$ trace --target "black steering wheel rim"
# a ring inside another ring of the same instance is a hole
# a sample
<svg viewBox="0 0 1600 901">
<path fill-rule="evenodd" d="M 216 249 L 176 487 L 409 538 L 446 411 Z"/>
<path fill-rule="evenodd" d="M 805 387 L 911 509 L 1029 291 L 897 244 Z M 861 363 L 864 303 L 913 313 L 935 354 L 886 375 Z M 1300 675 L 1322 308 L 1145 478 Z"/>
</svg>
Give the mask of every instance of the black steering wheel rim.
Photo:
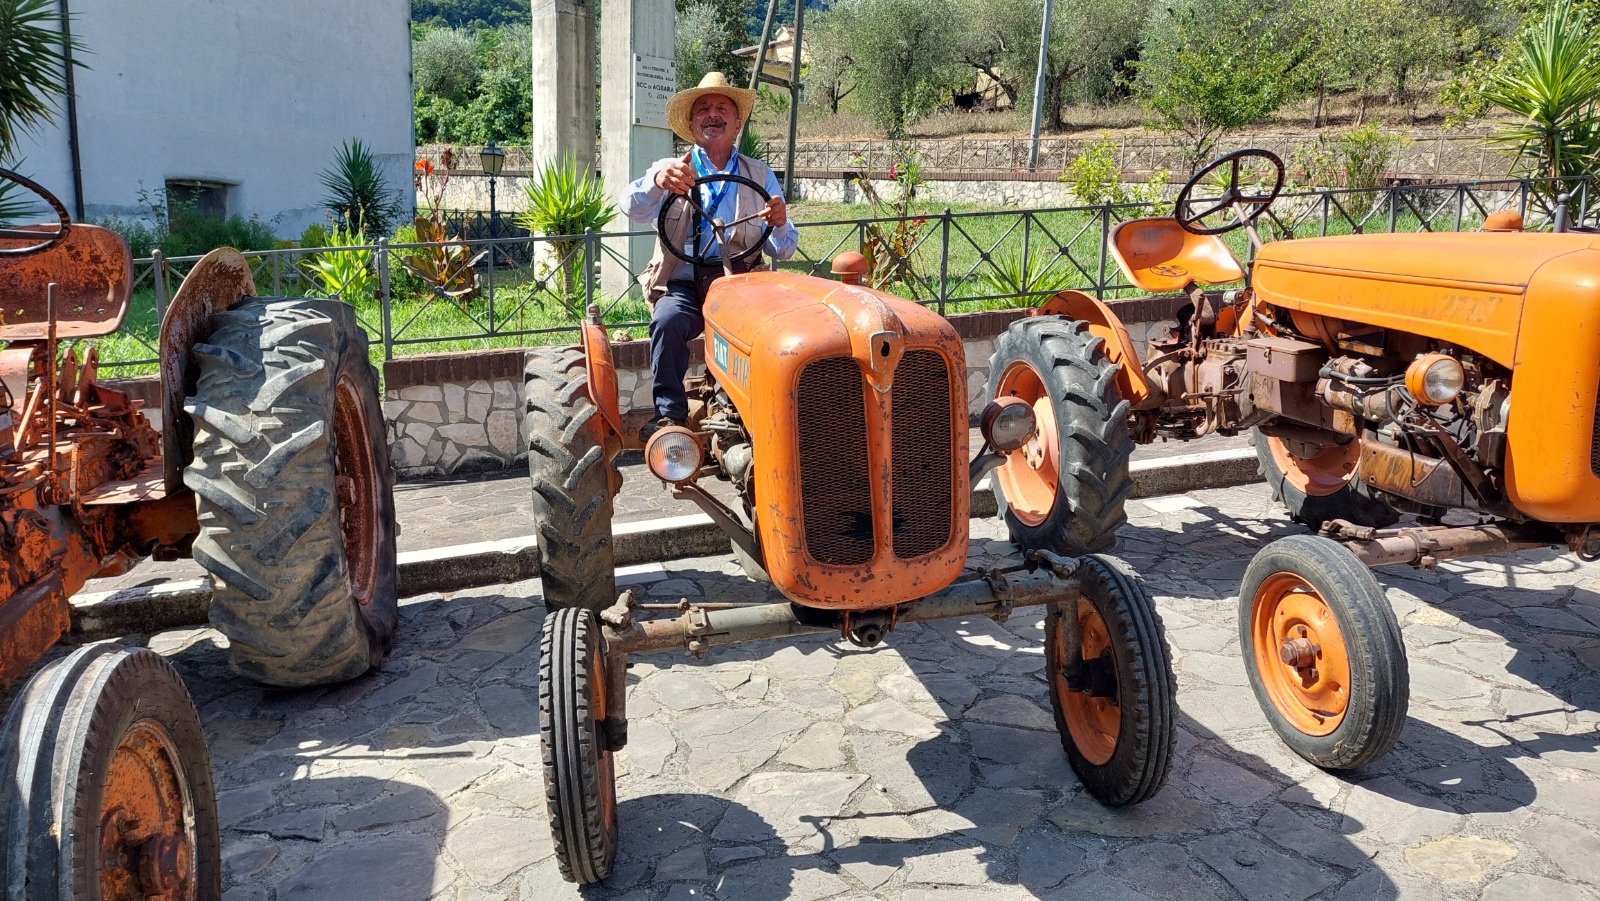
<svg viewBox="0 0 1600 901">
<path fill-rule="evenodd" d="M 40 243 L 14 248 L 0 247 L 0 257 L 18 257 L 41 253 L 61 243 L 71 230 L 71 219 L 62 202 L 52 193 L 34 181 L 12 170 L 0 168 L 0 181 L 9 181 L 20 185 L 42 199 L 57 216 L 57 225 L 52 229 L 12 228 L 0 227 L 0 239 L 14 239 L 25 240 L 42 239 Z"/>
<path fill-rule="evenodd" d="M 1281 193 L 1285 182 L 1286 168 L 1281 159 L 1270 151 L 1252 148 L 1238 150 L 1222 155 L 1193 174 L 1180 191 L 1174 202 L 1174 218 L 1183 230 L 1198 235 L 1220 235 L 1252 223 L 1264 213 Z M 1275 179 L 1269 194 L 1246 194 L 1241 189 L 1239 183 L 1241 161 L 1251 158 L 1265 159 L 1275 170 Z M 1222 198 L 1207 198 L 1208 207 L 1197 214 L 1190 207 L 1192 194 L 1210 174 L 1224 166 L 1229 166 L 1228 185 Z M 1234 208 L 1236 204 L 1250 208 L 1242 220 L 1236 217 L 1223 225 L 1211 227 L 1198 225 L 1206 217 Z"/>
<path fill-rule="evenodd" d="M 717 266 L 723 263 L 721 249 L 724 242 L 718 237 L 716 254 L 696 254 L 674 245 L 668 235 L 666 225 L 669 214 L 674 204 L 681 203 L 689 206 L 691 234 L 696 220 L 707 221 L 707 227 L 711 227 L 706 214 L 698 202 L 697 193 L 702 185 L 720 182 L 729 182 L 754 190 L 761 199 L 763 205 L 772 198 L 769 192 L 761 185 L 746 177 L 730 173 L 716 173 L 697 178 L 687 194 L 671 193 L 663 203 L 657 216 L 656 229 L 662 245 L 674 256 L 693 265 L 702 266 Z M 744 260 L 760 251 L 773 230 L 771 225 L 763 222 L 763 230 L 758 239 L 745 249 L 726 261 L 730 265 Z"/>
</svg>

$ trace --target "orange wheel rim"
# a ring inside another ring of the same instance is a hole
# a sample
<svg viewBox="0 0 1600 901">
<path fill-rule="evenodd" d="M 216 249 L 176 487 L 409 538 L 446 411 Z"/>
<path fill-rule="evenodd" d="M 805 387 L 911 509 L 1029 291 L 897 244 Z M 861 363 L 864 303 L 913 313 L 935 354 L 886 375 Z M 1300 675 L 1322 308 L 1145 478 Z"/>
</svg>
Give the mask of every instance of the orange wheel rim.
<svg viewBox="0 0 1600 901">
<path fill-rule="evenodd" d="M 188 901 L 196 897 L 195 823 L 193 802 L 176 747 L 166 729 L 154 720 L 141 719 L 130 725 L 113 753 L 104 781 L 100 818 L 100 896 L 108 901 L 154 897 Z"/>
<path fill-rule="evenodd" d="M 1270 574 L 1257 591 L 1253 602 L 1251 627 L 1253 659 L 1258 676 L 1276 710 L 1302 734 L 1325 737 L 1339 727 L 1349 704 L 1350 667 L 1346 645 L 1335 614 L 1318 592 L 1299 576 L 1286 571 Z"/>
<path fill-rule="evenodd" d="M 1338 492 L 1347 485 L 1359 460 L 1359 442 L 1352 441 L 1342 445 L 1329 445 L 1311 457 L 1301 458 L 1290 452 L 1286 442 L 1279 438 L 1268 436 L 1266 440 L 1275 464 L 1287 483 L 1307 496 L 1326 496 Z"/>
<path fill-rule="evenodd" d="M 1064 681 L 1057 688 L 1069 734 L 1080 753 L 1093 765 L 1102 766 L 1110 761 L 1117 747 L 1121 725 L 1121 710 L 1114 698 L 1093 697 L 1087 692 L 1067 692 Z M 1087 662 L 1110 654 L 1110 638 L 1104 621 L 1088 600 L 1080 598 L 1077 607 L 1083 657 Z M 1064 641 L 1058 640 L 1054 643 L 1058 657 L 1053 668 L 1059 681 L 1064 664 Z M 1054 628 L 1063 629 L 1063 617 L 1055 617 Z"/>
<path fill-rule="evenodd" d="M 601 650 L 600 642 L 596 641 L 589 648 L 589 670 L 592 682 L 594 728 L 598 734 L 604 734 L 608 705 L 609 684 L 604 655 Z M 601 812 L 604 828 L 608 835 L 616 830 L 616 813 L 614 767 L 613 753 L 608 749 L 598 754 L 596 770 Z"/>
<path fill-rule="evenodd" d="M 1038 428 L 1035 437 L 1024 447 L 1008 455 L 1006 462 L 994 472 L 1011 512 L 1022 522 L 1031 527 L 1041 525 L 1054 507 L 1059 479 L 1058 445 L 1055 416 L 1050 395 L 1038 373 L 1027 363 L 1018 361 L 1011 364 L 1001 376 L 997 397 L 1014 396 L 1026 401 L 1033 407 Z"/>
<path fill-rule="evenodd" d="M 344 376 L 337 381 L 335 394 L 334 427 L 336 487 L 340 526 L 353 596 L 360 605 L 368 604 L 373 598 L 380 564 L 377 552 L 381 533 L 385 526 L 381 511 L 385 489 L 378 474 L 380 463 L 374 456 L 368 437 L 370 433 L 366 407 L 361 400 L 361 393 L 349 376 Z"/>
</svg>

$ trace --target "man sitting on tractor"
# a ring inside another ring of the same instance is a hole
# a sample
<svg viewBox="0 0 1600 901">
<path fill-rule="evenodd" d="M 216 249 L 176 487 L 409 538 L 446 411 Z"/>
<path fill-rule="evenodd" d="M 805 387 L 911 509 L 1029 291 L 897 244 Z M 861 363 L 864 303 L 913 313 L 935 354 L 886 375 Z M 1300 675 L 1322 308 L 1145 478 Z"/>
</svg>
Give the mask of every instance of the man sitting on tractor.
<svg viewBox="0 0 1600 901">
<path fill-rule="evenodd" d="M 634 222 L 654 224 L 670 194 L 687 195 L 691 203 L 670 204 L 662 231 L 703 261 L 700 265 L 683 259 L 658 236 L 652 260 L 639 279 L 651 308 L 650 351 L 656 419 L 643 427 L 640 438 L 647 438 L 663 425 L 687 423 L 688 409 L 684 380 L 689 364 L 688 342 L 703 331 L 702 305 L 709 284 L 728 270 L 737 273 L 767 268 L 761 250 L 780 261 L 792 257 L 799 235 L 787 216 L 778 181 L 766 163 L 737 153 L 736 142 L 756 98 L 755 91 L 731 86 L 721 72 L 709 72 L 697 87 L 676 93 L 667 103 L 666 118 L 676 135 L 694 145 L 685 156 L 662 158 L 620 193 L 620 209 Z M 753 184 L 718 179 L 695 189 L 696 180 L 718 175 L 737 176 Z M 728 248 L 724 249 L 709 218 L 730 226 L 726 233 Z M 740 261 L 733 257 L 752 248 L 767 227 L 770 231 L 760 249 Z M 770 198 L 764 202 L 753 185 L 762 185 Z M 707 258 L 726 260 L 724 264 L 704 265 Z"/>
</svg>

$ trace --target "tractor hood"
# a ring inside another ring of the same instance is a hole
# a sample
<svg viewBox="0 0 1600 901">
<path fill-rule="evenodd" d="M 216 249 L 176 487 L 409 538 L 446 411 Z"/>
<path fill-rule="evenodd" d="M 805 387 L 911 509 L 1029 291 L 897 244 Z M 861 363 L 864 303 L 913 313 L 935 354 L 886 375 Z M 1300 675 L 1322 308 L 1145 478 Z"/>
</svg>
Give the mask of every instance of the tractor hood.
<svg viewBox="0 0 1600 901">
<path fill-rule="evenodd" d="M 1504 233 L 1432 233 L 1337 236 L 1277 242 L 1263 246 L 1253 268 L 1253 287 L 1258 297 L 1274 305 L 1368 325 L 1402 330 L 1469 347 L 1505 365 L 1513 366 L 1524 309 L 1537 314 L 1541 283 L 1559 281 L 1563 295 L 1574 290 L 1600 297 L 1600 238 L 1590 234 Z"/>
</svg>

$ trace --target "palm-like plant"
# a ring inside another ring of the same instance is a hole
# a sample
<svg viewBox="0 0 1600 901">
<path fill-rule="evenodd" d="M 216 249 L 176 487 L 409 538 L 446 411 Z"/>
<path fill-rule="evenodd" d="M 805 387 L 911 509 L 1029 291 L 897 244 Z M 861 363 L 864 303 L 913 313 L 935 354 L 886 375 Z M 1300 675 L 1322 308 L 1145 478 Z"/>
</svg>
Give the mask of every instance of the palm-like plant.
<svg viewBox="0 0 1600 901">
<path fill-rule="evenodd" d="M 66 66 L 76 63 L 71 54 L 83 49 L 80 43 L 65 39 L 57 4 L 51 0 L 0 0 L 0 159 L 9 159 L 20 135 L 52 119 L 55 113 L 54 99 L 65 91 Z"/>
<path fill-rule="evenodd" d="M 1588 17 L 1568 0 L 1554 0 L 1541 20 L 1524 29 L 1504 63 L 1487 77 L 1483 95 L 1488 102 L 1518 116 L 1520 121 L 1503 125 L 1491 140 L 1515 148 L 1521 173 L 1537 177 L 1569 177 L 1593 173 L 1600 168 L 1600 34 L 1589 27 Z"/>
<path fill-rule="evenodd" d="M 518 224 L 534 233 L 555 238 L 549 242 L 559 276 L 562 303 L 572 314 L 577 315 L 578 277 L 583 260 L 581 235 L 588 231 L 600 232 L 617 214 L 616 207 L 610 202 L 601 179 L 579 169 L 572 157 L 546 163 L 525 189 L 526 208 L 515 217 Z"/>
<path fill-rule="evenodd" d="M 388 234 L 400 210 L 400 194 L 390 188 L 374 154 L 358 139 L 349 139 L 336 152 L 333 167 L 319 174 L 322 183 L 327 192 L 322 202 L 340 225 L 350 226 L 357 222 L 365 223 L 365 238 L 373 240 Z"/>
</svg>

